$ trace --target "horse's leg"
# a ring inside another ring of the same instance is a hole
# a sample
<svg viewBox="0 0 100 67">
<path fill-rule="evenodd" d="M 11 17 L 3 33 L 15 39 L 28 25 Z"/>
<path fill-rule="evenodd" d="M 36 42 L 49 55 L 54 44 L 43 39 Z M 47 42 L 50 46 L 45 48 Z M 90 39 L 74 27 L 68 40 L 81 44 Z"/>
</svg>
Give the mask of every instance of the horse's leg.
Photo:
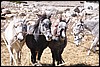
<svg viewBox="0 0 100 67">
<path fill-rule="evenodd" d="M 62 55 L 64 47 L 65 46 L 61 47 L 63 49 L 58 50 L 59 52 L 58 53 L 59 59 L 59 63 L 58 64 L 60 65 L 64 63 L 65 63 L 63 59 L 62 60 Z"/>
<path fill-rule="evenodd" d="M 53 60 L 52 65 L 55 66 L 55 55 L 54 50 L 51 49 L 52 56 Z"/>
<path fill-rule="evenodd" d="M 13 59 L 11 55 L 10 56 L 10 64 L 12 67 L 13 63 Z M 13 49 L 11 47 L 10 49 L 13 55 Z"/>
<path fill-rule="evenodd" d="M 64 60 L 62 58 L 61 53 L 59 56 L 59 64 L 62 64 Z"/>
<path fill-rule="evenodd" d="M 59 50 L 55 50 L 57 51 L 53 54 L 55 54 L 55 58 L 57 62 L 57 65 L 62 64 L 62 59 L 61 54 Z"/>
<path fill-rule="evenodd" d="M 59 66 L 64 64 L 62 63 L 65 63 L 63 59 L 62 58 L 61 54 L 59 54 L 59 61 L 57 65 L 59 65 Z"/>
<path fill-rule="evenodd" d="M 10 45 L 9 43 L 8 45 L 6 44 L 9 52 L 10 54 L 10 65 L 13 65 L 13 60 L 16 66 L 17 65 L 16 60 L 14 57 L 13 53 L 13 49 Z"/>
<path fill-rule="evenodd" d="M 30 48 L 31 52 L 31 61 L 33 64 L 36 63 L 36 55 L 35 50 L 31 49 Z"/>
<path fill-rule="evenodd" d="M 64 46 L 60 52 L 60 55 L 62 55 L 63 52 L 64 48 Z M 61 57 L 61 58 L 62 63 L 66 63 L 65 62 L 62 58 L 62 56 Z"/>
<path fill-rule="evenodd" d="M 96 43 L 93 47 L 94 52 L 96 52 L 96 48 L 98 44 L 99 40 L 97 41 L 96 42 Z"/>
<path fill-rule="evenodd" d="M 39 51 L 38 52 L 38 58 L 36 58 L 40 61 L 42 53 L 43 53 L 43 49 Z"/>
<path fill-rule="evenodd" d="M 43 52 L 44 49 L 42 49 L 39 51 L 38 52 L 37 62 L 39 66 L 42 66 L 40 63 L 41 56 Z"/>
<path fill-rule="evenodd" d="M 61 57 L 61 61 L 64 63 L 66 62 L 62 59 L 62 55 Z"/>
<path fill-rule="evenodd" d="M 58 54 L 58 58 L 59 58 L 57 63 L 57 67 L 58 66 L 64 65 L 65 62 L 64 61 L 62 58 L 62 54 L 61 56 L 62 52 L 61 50 Z"/>
<path fill-rule="evenodd" d="M 21 65 L 21 50 L 17 52 L 17 55 L 18 65 Z"/>
<path fill-rule="evenodd" d="M 58 61 L 57 59 L 57 65 L 62 64 L 61 54 L 59 50 L 58 49 L 57 54 L 58 58 L 57 56 Z"/>
<path fill-rule="evenodd" d="M 95 50 L 94 45 L 95 47 L 99 39 L 97 38 L 99 37 L 96 37 L 91 45 L 91 46 L 87 54 L 88 55 L 90 55 L 90 51 L 93 47 Z"/>
</svg>

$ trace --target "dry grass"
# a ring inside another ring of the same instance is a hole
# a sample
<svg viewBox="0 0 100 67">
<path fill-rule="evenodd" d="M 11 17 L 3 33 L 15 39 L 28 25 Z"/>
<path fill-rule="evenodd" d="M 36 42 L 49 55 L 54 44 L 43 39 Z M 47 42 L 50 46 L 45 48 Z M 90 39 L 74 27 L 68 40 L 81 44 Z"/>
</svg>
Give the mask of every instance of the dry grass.
<svg viewBox="0 0 100 67">
<path fill-rule="evenodd" d="M 89 48 L 91 43 L 92 36 L 90 35 L 88 35 L 86 41 L 84 42 L 82 42 L 81 46 L 77 47 L 75 45 L 73 42 L 73 37 L 74 36 L 71 35 L 67 36 L 68 40 L 68 41 L 67 45 L 64 50 L 62 56 L 66 64 L 64 65 L 67 66 L 97 66 L 95 65 L 99 64 L 99 55 L 96 51 L 96 53 L 91 52 L 90 56 L 85 55 L 87 54 L 87 48 Z M 31 66 L 32 65 L 30 59 L 30 51 L 28 47 L 25 45 L 27 44 L 25 44 L 22 49 L 22 56 L 21 63 L 22 61 L 22 66 Z M 10 63 L 9 54 L 7 47 L 4 45 L 2 45 L 1 48 L 1 66 L 9 66 Z M 49 65 L 50 66 L 52 62 L 52 55 L 50 49 L 47 47 L 44 51 L 41 58 L 41 62 L 44 66 L 48 66 Z"/>
<path fill-rule="evenodd" d="M 85 41 L 83 41 L 79 47 L 76 47 L 73 40 L 74 40 L 72 35 L 70 34 L 71 30 L 69 30 L 65 33 L 67 33 L 67 36 L 68 40 L 67 45 L 64 50 L 62 56 L 62 57 L 64 60 L 66 64 L 63 66 L 99 66 L 99 56 L 98 52 L 99 54 L 98 50 L 96 53 L 91 52 L 90 56 L 85 55 L 87 54 L 87 50 L 89 50 L 86 48 L 89 48 L 91 44 L 92 37 L 91 35 L 87 35 L 85 39 Z M 7 47 L 6 48 L 5 43 L 4 45 L 2 40 L 1 47 L 1 66 L 9 66 L 10 64 L 10 57 Z M 22 66 L 32 66 L 30 59 L 30 51 L 28 47 L 25 45 L 27 44 L 25 44 L 22 49 L 22 55 L 21 62 Z M 51 66 L 52 60 L 52 55 L 50 49 L 47 47 L 44 51 L 41 58 L 41 62 L 43 66 Z M 77 2 L 67 1 L 71 3 L 69 4 L 71 5 L 73 5 L 73 3 L 78 4 Z M 70 3 L 66 4 L 64 5 L 67 5 Z M 52 5 L 54 3 L 53 1 Z M 64 4 L 63 5 L 64 1 L 63 3 L 62 1 L 63 6 Z"/>
</svg>

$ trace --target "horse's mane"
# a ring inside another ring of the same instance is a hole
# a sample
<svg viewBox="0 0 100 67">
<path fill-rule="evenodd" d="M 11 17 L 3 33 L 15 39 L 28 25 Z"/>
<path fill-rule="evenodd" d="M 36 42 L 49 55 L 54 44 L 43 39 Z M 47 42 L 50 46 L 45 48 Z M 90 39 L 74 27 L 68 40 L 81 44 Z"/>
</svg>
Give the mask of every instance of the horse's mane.
<svg viewBox="0 0 100 67">
<path fill-rule="evenodd" d="M 45 19 L 47 18 L 46 14 L 42 14 L 44 15 L 40 15 L 42 16 L 37 20 L 35 25 L 34 26 L 34 30 L 38 28 L 40 22 L 41 22 Z"/>
</svg>

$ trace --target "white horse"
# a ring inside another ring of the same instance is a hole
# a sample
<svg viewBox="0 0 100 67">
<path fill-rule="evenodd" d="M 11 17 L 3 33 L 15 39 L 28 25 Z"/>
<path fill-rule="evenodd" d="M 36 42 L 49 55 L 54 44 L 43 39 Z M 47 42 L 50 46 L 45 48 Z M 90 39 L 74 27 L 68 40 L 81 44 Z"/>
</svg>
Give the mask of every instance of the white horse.
<svg viewBox="0 0 100 67">
<path fill-rule="evenodd" d="M 21 50 L 25 42 L 24 38 L 25 40 L 25 35 L 26 33 L 25 32 L 27 31 L 27 27 L 24 21 L 21 21 L 17 20 L 14 16 L 14 20 L 10 22 L 8 26 L 5 30 L 4 34 L 3 38 L 4 36 L 4 40 L 5 42 L 7 47 L 10 54 L 10 65 L 13 65 L 13 59 L 15 63 L 16 66 L 17 64 L 17 63 L 14 57 L 13 53 L 13 49 L 15 49 L 16 53 L 16 57 L 19 65 L 20 63 L 21 65 Z"/>
<path fill-rule="evenodd" d="M 80 20 L 75 24 L 73 28 L 74 38 L 75 40 L 73 41 L 77 44 L 75 45 L 79 45 L 80 41 L 81 41 L 82 37 L 79 37 L 79 36 L 81 32 L 83 37 L 85 33 L 84 34 L 85 30 L 86 29 L 91 32 L 91 33 L 94 37 L 93 41 L 89 50 L 87 54 L 88 56 L 90 53 L 90 51 L 93 47 L 95 52 L 96 50 L 96 45 L 98 44 L 99 40 L 99 18 L 97 17 L 98 18 L 94 18 L 90 20 L 89 19 L 85 20 L 84 21 Z"/>
</svg>

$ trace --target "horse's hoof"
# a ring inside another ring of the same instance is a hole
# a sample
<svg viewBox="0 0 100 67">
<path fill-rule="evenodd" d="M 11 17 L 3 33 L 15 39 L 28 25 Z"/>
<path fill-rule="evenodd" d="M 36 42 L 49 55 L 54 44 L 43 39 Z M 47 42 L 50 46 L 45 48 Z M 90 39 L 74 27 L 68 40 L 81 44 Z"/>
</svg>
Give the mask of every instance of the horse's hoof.
<svg viewBox="0 0 100 67">
<path fill-rule="evenodd" d="M 58 65 L 56 66 L 63 66 L 67 63 L 63 63 Z"/>
<path fill-rule="evenodd" d="M 33 66 L 43 66 L 39 63 L 35 63 L 33 64 L 31 65 Z"/>
<path fill-rule="evenodd" d="M 22 64 L 20 63 L 18 63 L 18 66 L 22 66 Z"/>
<path fill-rule="evenodd" d="M 37 64 L 36 66 L 43 66 L 41 64 Z"/>
<path fill-rule="evenodd" d="M 37 63 L 32 63 L 32 66 L 36 66 Z"/>
</svg>

